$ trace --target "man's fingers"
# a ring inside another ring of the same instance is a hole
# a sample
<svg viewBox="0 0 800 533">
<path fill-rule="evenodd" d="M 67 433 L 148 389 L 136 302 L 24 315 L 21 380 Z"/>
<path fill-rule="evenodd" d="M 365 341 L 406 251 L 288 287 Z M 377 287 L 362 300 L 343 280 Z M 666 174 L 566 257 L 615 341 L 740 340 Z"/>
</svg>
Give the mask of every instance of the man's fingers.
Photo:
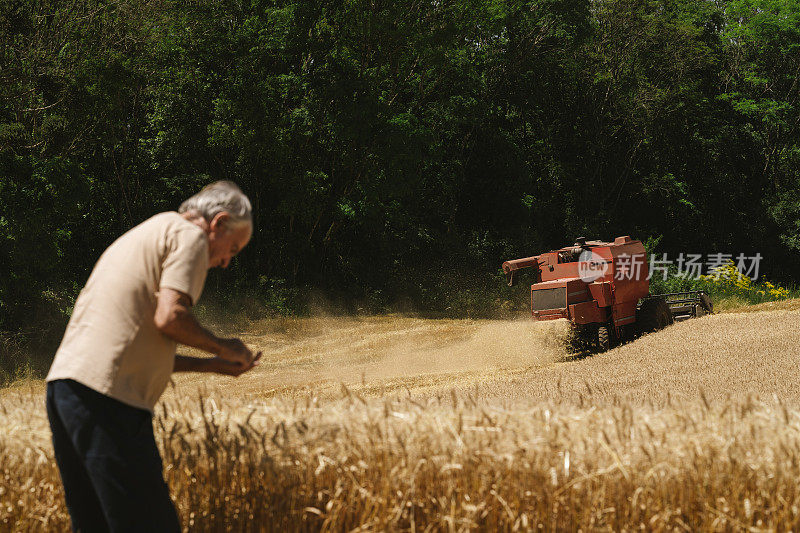
<svg viewBox="0 0 800 533">
<path fill-rule="evenodd" d="M 262 356 L 264 352 L 258 351 L 254 357 L 251 351 L 247 350 L 247 358 L 233 360 L 221 358 L 221 362 L 223 365 L 219 372 L 236 377 L 248 371 L 257 366 L 259 360 Z M 246 355 L 240 352 L 237 355 L 243 356 Z"/>
<path fill-rule="evenodd" d="M 247 347 L 241 339 L 236 339 L 236 341 L 239 346 L 240 350 L 239 350 L 243 357 L 246 364 L 250 364 L 254 360 L 254 356 L 252 351 Z"/>
</svg>

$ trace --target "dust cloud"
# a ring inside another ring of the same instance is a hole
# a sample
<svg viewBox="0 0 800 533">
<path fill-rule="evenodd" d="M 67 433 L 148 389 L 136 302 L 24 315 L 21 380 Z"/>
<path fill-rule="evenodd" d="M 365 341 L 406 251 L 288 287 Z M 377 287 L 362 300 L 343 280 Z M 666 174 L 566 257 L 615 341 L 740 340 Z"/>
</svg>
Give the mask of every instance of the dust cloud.
<svg viewBox="0 0 800 533">
<path fill-rule="evenodd" d="M 372 360 L 363 365 L 344 366 L 329 365 L 329 370 L 338 380 L 349 381 L 356 377 L 352 372 L 363 372 L 364 379 L 368 380 L 481 371 L 490 373 L 495 371 L 545 365 L 565 356 L 564 344 L 559 341 L 565 336 L 566 323 L 539 323 L 519 320 L 507 321 L 476 322 L 460 325 L 447 322 L 440 324 L 412 324 L 407 328 L 396 331 L 396 336 L 373 345 Z M 460 335 L 454 335 L 453 328 L 462 330 Z"/>
<path fill-rule="evenodd" d="M 463 386 L 486 379 L 496 378 L 506 372 L 546 366 L 566 356 L 565 341 L 569 328 L 567 321 L 537 322 L 530 319 L 507 320 L 434 320 L 391 316 L 361 318 L 341 318 L 325 317 L 263 321 L 250 325 L 243 336 L 245 341 L 263 351 L 261 367 L 235 380 L 236 394 L 249 393 L 261 396 L 277 394 L 339 392 L 342 384 L 364 391 L 379 393 L 394 389 L 409 390 L 438 386 Z M 208 383 L 209 377 L 186 377 L 182 381 L 202 379 Z"/>
</svg>

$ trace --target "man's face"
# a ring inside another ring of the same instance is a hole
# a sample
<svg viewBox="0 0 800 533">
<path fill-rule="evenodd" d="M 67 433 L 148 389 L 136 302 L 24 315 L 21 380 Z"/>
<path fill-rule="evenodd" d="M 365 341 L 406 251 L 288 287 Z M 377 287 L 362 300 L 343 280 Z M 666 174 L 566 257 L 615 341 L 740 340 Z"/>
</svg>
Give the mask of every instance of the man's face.
<svg viewBox="0 0 800 533">
<path fill-rule="evenodd" d="M 216 215 L 210 224 L 208 236 L 209 240 L 209 268 L 218 267 L 227 268 L 232 258 L 248 244 L 252 234 L 252 226 L 249 224 L 231 226 L 229 214 L 223 212 Z"/>
</svg>

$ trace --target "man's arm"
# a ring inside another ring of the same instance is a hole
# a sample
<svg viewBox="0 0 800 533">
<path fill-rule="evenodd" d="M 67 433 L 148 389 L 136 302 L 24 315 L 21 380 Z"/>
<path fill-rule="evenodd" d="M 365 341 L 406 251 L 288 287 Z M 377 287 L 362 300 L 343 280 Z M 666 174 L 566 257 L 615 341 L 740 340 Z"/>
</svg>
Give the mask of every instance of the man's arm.
<svg viewBox="0 0 800 533">
<path fill-rule="evenodd" d="M 179 291 L 167 288 L 161 288 L 158 295 L 154 321 L 157 328 L 163 333 L 179 343 L 199 349 L 215 355 L 224 360 L 245 365 L 251 364 L 255 358 L 252 353 L 241 340 L 232 338 L 227 339 L 219 338 L 199 324 L 191 311 L 191 300 L 189 296 Z"/>
<path fill-rule="evenodd" d="M 211 372 L 233 376 L 235 377 L 253 368 L 257 363 L 261 356 L 261 352 L 259 352 L 250 364 L 240 364 L 227 361 L 219 357 L 209 358 L 200 358 L 180 355 L 176 355 L 173 372 Z"/>
</svg>

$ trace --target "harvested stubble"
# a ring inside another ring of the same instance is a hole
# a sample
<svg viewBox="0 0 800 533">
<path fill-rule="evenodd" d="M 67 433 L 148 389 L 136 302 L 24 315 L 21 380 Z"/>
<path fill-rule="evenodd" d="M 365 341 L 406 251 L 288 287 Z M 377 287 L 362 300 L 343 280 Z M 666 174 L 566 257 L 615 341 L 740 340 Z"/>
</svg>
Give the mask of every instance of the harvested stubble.
<svg viewBox="0 0 800 533">
<path fill-rule="evenodd" d="M 192 530 L 416 530 L 639 529 L 725 530 L 744 528 L 796 528 L 800 514 L 799 411 L 776 402 L 763 403 L 754 398 L 733 402 L 713 402 L 703 398 L 658 409 L 644 405 L 613 405 L 607 402 L 584 409 L 572 404 L 516 404 L 510 408 L 467 393 L 434 396 L 425 400 L 391 398 L 365 399 L 344 388 L 340 400 L 265 400 L 239 404 L 207 395 L 193 399 L 169 400 L 159 412 L 155 424 L 163 450 L 167 478 L 185 526 Z M 64 529 L 67 523 L 42 411 L 30 412 L 30 397 L 20 394 L 0 410 L 5 433 L 0 440 L 0 472 L 3 478 L 0 511 L 1 527 L 15 530 Z"/>
</svg>

